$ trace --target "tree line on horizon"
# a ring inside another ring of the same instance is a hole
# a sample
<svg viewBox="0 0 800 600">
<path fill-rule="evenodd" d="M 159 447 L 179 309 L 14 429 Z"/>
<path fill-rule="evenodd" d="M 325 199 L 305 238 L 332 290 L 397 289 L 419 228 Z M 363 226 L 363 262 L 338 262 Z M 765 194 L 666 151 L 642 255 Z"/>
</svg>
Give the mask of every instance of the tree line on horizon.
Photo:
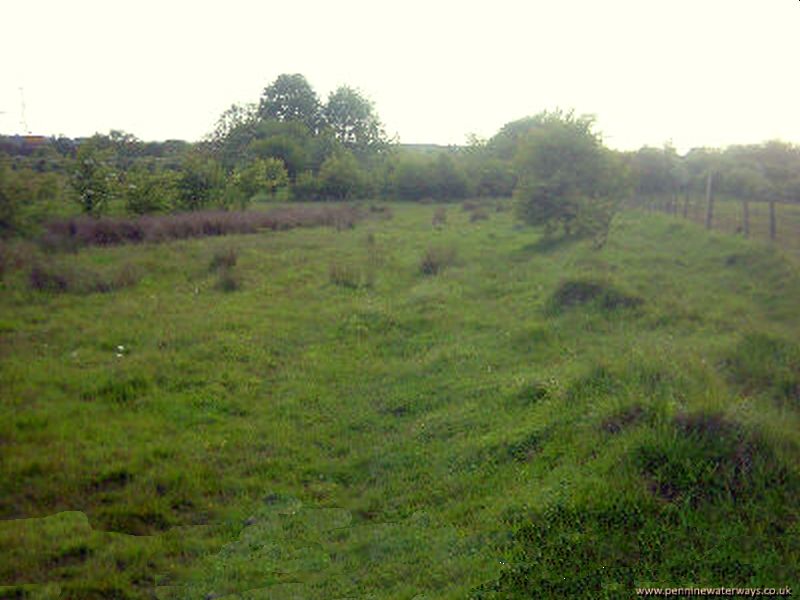
<svg viewBox="0 0 800 600">
<path fill-rule="evenodd" d="M 215 208 L 245 208 L 254 202 L 346 200 L 372 198 L 420 201 L 451 201 L 469 198 L 517 196 L 518 213 L 530 222 L 555 224 L 569 231 L 580 205 L 584 215 L 594 212 L 589 221 L 602 221 L 599 198 L 700 193 L 710 172 L 714 174 L 717 191 L 736 197 L 790 201 L 800 201 L 800 147 L 778 141 L 716 149 L 694 149 L 682 157 L 670 146 L 619 153 L 604 146 L 591 118 L 555 110 L 509 122 L 488 140 L 471 136 L 465 146 L 421 150 L 403 146 L 388 136 L 373 103 L 359 91 L 344 84 L 322 101 L 303 75 L 283 73 L 267 86 L 256 103 L 233 105 L 220 116 L 208 137 L 194 144 L 176 140 L 146 143 L 121 130 L 76 141 L 58 137 L 32 151 L 23 151 L 8 140 L 0 140 L 0 234 L 4 237 L 29 231 L 48 218 L 73 214 L 146 214 Z"/>
</svg>

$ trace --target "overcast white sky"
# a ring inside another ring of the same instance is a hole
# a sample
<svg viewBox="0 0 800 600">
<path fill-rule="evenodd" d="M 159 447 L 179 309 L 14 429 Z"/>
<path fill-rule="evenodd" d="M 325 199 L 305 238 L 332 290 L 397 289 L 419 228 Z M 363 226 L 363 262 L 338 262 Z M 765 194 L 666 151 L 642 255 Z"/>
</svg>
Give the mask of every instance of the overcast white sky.
<svg viewBox="0 0 800 600">
<path fill-rule="evenodd" d="M 24 90 L 26 124 L 33 133 L 81 136 L 120 128 L 148 141 L 175 138 L 197 140 L 211 129 L 219 114 L 234 102 L 257 101 L 264 87 L 282 73 L 303 73 L 323 99 L 340 83 L 357 87 L 374 101 L 387 130 L 404 142 L 463 143 L 469 132 L 488 138 L 508 121 L 558 106 L 597 115 L 598 126 L 609 146 L 626 149 L 671 142 L 681 151 L 695 146 L 758 142 L 774 138 L 800 143 L 800 69 L 800 2 L 796 0 L 580 0 L 406 1 L 307 0 L 198 2 L 135 0 L 2 0 L 0 12 L 4 24 L 0 44 L 0 133 L 22 133 L 20 87 Z"/>
</svg>

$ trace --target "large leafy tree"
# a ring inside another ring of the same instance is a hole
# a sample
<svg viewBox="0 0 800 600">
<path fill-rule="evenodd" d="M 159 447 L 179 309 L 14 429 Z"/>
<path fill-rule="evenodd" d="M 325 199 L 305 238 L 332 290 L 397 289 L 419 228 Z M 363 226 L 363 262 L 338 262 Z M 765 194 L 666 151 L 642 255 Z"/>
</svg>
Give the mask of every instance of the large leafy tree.
<svg viewBox="0 0 800 600">
<path fill-rule="evenodd" d="M 321 122 L 321 106 L 316 93 L 302 74 L 282 74 L 271 84 L 265 88 L 261 98 L 258 110 L 258 116 L 262 119 L 271 119 L 279 121 L 298 121 L 306 125 L 310 131 L 315 132 L 319 129 Z"/>
<path fill-rule="evenodd" d="M 331 93 L 323 111 L 326 123 L 332 130 L 336 140 L 355 153 L 363 156 L 371 152 L 381 151 L 386 147 L 387 139 L 383 126 L 375 111 L 373 103 L 357 91 L 348 86 L 341 86 L 335 91 Z"/>
<path fill-rule="evenodd" d="M 519 179 L 514 194 L 517 217 L 530 225 L 542 225 L 550 233 L 560 230 L 566 235 L 592 235 L 599 244 L 603 244 L 618 202 L 627 191 L 627 180 L 624 169 L 616 156 L 603 145 L 598 134 L 593 131 L 594 121 L 589 117 L 577 117 L 572 113 L 557 111 L 543 113 L 537 116 L 538 126 L 531 129 L 519 149 L 516 160 Z"/>
</svg>

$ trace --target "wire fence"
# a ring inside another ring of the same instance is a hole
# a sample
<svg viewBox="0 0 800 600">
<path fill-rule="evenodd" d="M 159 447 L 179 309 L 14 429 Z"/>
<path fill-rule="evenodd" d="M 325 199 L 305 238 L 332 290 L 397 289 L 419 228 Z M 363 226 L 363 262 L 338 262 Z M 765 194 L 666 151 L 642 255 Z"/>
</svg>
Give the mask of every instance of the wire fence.
<svg viewBox="0 0 800 600">
<path fill-rule="evenodd" d="M 630 201 L 630 207 L 670 214 L 680 219 L 687 219 L 705 226 L 709 230 L 775 243 L 780 247 L 800 257 L 800 203 L 722 198 L 706 195 L 691 194 L 670 196 L 665 195 L 641 196 Z"/>
</svg>

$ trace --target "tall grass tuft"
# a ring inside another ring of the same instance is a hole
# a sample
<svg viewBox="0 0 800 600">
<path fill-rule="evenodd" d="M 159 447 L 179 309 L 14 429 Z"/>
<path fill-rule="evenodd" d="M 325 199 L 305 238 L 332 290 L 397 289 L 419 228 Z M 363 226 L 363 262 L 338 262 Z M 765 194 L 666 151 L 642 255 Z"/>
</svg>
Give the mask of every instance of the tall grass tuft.
<svg viewBox="0 0 800 600">
<path fill-rule="evenodd" d="M 451 246 L 430 246 L 422 256 L 419 266 L 420 272 L 424 275 L 437 275 L 447 268 L 457 264 L 457 251 L 455 247 Z"/>
</svg>

